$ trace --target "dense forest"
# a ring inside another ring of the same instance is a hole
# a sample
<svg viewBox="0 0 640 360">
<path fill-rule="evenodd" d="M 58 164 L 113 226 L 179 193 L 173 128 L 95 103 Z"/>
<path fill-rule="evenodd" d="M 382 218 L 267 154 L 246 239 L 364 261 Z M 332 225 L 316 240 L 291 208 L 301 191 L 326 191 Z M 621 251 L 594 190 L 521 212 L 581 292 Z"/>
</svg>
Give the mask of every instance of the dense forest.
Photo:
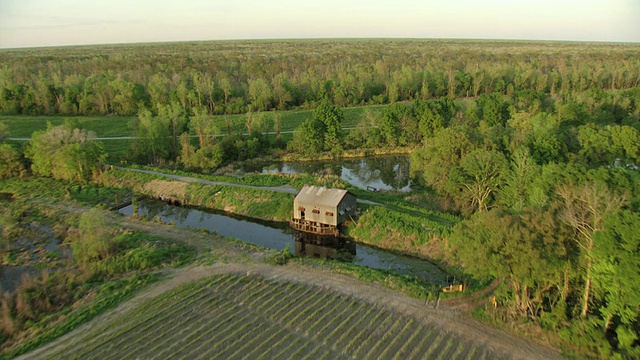
<svg viewBox="0 0 640 360">
<path fill-rule="evenodd" d="M 130 152 L 131 160 L 145 164 L 170 164 L 184 169 L 209 172 L 224 164 L 282 150 L 312 158 L 327 153 L 337 158 L 350 149 L 411 148 L 411 174 L 425 189 L 424 207 L 459 215 L 463 219 L 450 231 L 443 246 L 473 277 L 497 280 L 495 307 L 480 310 L 477 315 L 494 322 L 538 327 L 557 336 L 577 354 L 598 357 L 640 357 L 640 175 L 640 47 L 636 45 L 554 43 L 385 40 L 232 42 L 133 45 L 0 51 L 0 112 L 7 114 L 137 115 L 132 124 L 137 137 Z M 2 144 L 3 177 L 20 176 L 30 167 L 35 174 L 88 182 L 105 157 L 90 133 L 64 125 L 35 134 L 23 157 L 13 146 Z M 313 109 L 311 116 L 303 120 L 288 142 L 279 135 L 281 110 Z M 246 114 L 246 134 L 232 134 L 227 123 L 227 137 L 215 136 L 226 130 L 212 115 Z M 385 103 L 379 111 L 366 110 L 354 129 L 344 129 L 344 107 Z M 267 136 L 264 123 L 268 123 L 275 136 Z"/>
<path fill-rule="evenodd" d="M 283 41 L 211 42 L 4 50 L 0 52 L 0 111 L 8 114 L 117 115 L 135 115 L 143 107 L 157 113 L 159 107 L 177 103 L 191 115 L 196 108 L 205 108 L 209 114 L 232 114 L 280 109 L 312 109 L 325 99 L 341 107 L 422 99 L 477 97 L 482 94 L 497 93 L 510 96 L 524 89 L 561 96 L 594 88 L 611 91 L 639 87 L 640 69 L 637 46 L 621 44 L 538 43 L 487 41 L 387 40 L 341 40 Z"/>
</svg>

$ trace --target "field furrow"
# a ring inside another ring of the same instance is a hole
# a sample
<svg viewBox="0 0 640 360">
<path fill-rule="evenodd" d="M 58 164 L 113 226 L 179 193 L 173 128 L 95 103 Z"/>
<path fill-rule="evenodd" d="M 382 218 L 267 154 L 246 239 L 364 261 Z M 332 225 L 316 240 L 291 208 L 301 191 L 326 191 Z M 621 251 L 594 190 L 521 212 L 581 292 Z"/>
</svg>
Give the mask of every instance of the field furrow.
<svg viewBox="0 0 640 360">
<path fill-rule="evenodd" d="M 185 334 L 186 340 L 184 346 L 172 352 L 168 353 L 167 358 L 193 358 L 201 351 L 199 347 L 206 346 L 212 346 L 216 349 L 220 348 L 230 337 L 255 325 L 250 314 L 245 313 L 242 308 L 230 305 L 233 309 L 231 312 L 236 314 L 227 322 L 220 322 L 216 325 L 208 328 L 200 332 L 189 332 Z M 216 339 L 212 342 L 208 342 L 207 339 Z"/>
<path fill-rule="evenodd" d="M 287 334 L 286 330 L 280 329 L 276 330 L 278 331 L 272 333 L 271 336 L 267 337 L 264 342 L 257 346 L 245 356 L 242 357 L 245 359 L 254 359 L 264 352 L 268 350 L 271 345 L 271 343 L 277 339 L 279 339 Z"/>
<path fill-rule="evenodd" d="M 349 314 L 346 318 L 338 320 L 337 325 L 335 322 L 321 331 L 317 336 L 325 341 L 325 345 L 330 346 L 337 351 L 341 351 L 340 347 L 336 347 L 335 339 L 339 339 L 342 333 L 347 329 L 351 328 L 356 320 L 360 312 L 363 308 L 361 303 L 352 302 L 346 310 Z M 326 340 L 332 340 L 332 343 L 327 343 Z"/>
<path fill-rule="evenodd" d="M 173 294 L 169 293 L 159 298 L 157 304 L 155 299 L 148 304 L 151 311 L 139 312 L 130 311 L 126 317 L 122 316 L 126 321 L 106 323 L 99 327 L 94 329 L 78 341 L 77 338 L 72 346 L 67 347 L 61 352 L 52 356 L 52 358 L 60 357 L 67 358 L 70 356 L 77 358 L 81 357 L 88 347 L 94 348 L 113 340 L 113 335 L 122 333 L 134 327 L 143 325 L 149 320 L 157 316 L 153 310 L 164 308 L 173 303 L 176 298 Z M 195 297 L 202 294 L 206 291 L 206 287 L 200 287 L 196 282 L 185 286 L 178 288 L 176 294 L 188 294 Z M 100 342 L 95 343 L 90 340 L 94 333 L 101 333 Z M 199 290 L 194 292 L 194 287 Z"/>
<path fill-rule="evenodd" d="M 386 330 L 382 331 L 380 335 L 370 346 L 369 351 L 363 357 L 369 359 L 378 358 L 380 354 L 395 338 L 398 334 L 400 330 L 404 327 L 407 321 L 404 317 L 398 316 L 395 320 L 392 325 L 386 328 Z"/>
<path fill-rule="evenodd" d="M 371 318 L 376 316 L 378 313 L 377 309 L 373 306 L 369 305 L 365 305 L 366 310 L 363 314 L 359 312 L 355 318 L 356 319 L 352 325 L 348 327 L 346 331 L 341 334 L 334 343 L 334 348 L 338 349 L 342 349 L 346 348 L 348 344 L 357 334 L 361 333 L 362 328 L 370 322 Z"/>
<path fill-rule="evenodd" d="M 419 356 L 423 358 L 431 358 L 436 356 L 439 354 L 438 349 L 441 349 L 445 345 L 447 336 L 444 332 L 439 332 L 437 336 L 429 343 L 425 343 Z"/>
<path fill-rule="evenodd" d="M 335 323 L 339 316 L 347 311 L 347 308 L 343 305 L 351 300 L 346 297 L 339 297 L 338 301 L 334 301 L 329 304 L 323 304 L 323 307 L 316 309 L 316 311 L 304 321 L 299 323 L 296 330 L 310 337 L 318 337 L 322 330 L 327 326 Z M 319 316 L 315 314 L 320 314 Z"/>
<path fill-rule="evenodd" d="M 415 327 L 415 323 L 413 319 L 404 319 L 402 328 L 399 329 L 389 343 L 381 349 L 382 351 L 377 357 L 387 359 L 391 358 L 394 353 L 405 343 L 407 342 L 411 335 L 409 331 Z"/>
<path fill-rule="evenodd" d="M 107 353 L 110 358 L 134 358 L 137 353 L 150 353 L 154 350 L 160 351 L 159 347 L 164 347 L 170 344 L 169 340 L 174 337 L 176 331 L 188 331 L 202 323 L 206 323 L 209 317 L 205 315 L 207 311 L 211 311 L 223 303 L 220 298 L 209 297 L 198 306 L 197 311 L 191 311 L 179 314 L 174 314 L 173 318 L 165 323 L 160 323 L 153 327 L 147 329 L 142 333 L 135 331 L 124 333 L 123 337 L 131 338 L 132 337 L 136 339 L 135 341 L 130 341 L 118 347 L 111 347 Z"/>
<path fill-rule="evenodd" d="M 417 323 L 417 325 L 411 328 L 407 331 L 410 332 L 408 339 L 400 344 L 399 348 L 395 349 L 394 351 L 389 353 L 390 358 L 401 360 L 408 358 L 408 356 L 418 344 L 426 331 L 421 323 Z"/>
<path fill-rule="evenodd" d="M 167 359 L 328 359 L 351 358 L 376 359 L 399 359 L 448 358 L 475 359 L 491 358 L 493 354 L 471 342 L 462 342 L 455 334 L 444 332 L 438 327 L 320 287 L 277 281 L 269 281 L 257 276 L 221 275 L 184 285 L 145 302 L 137 308 L 91 329 L 75 343 L 53 354 L 52 358 Z"/>
<path fill-rule="evenodd" d="M 162 359 L 166 358 L 166 354 L 170 353 L 184 346 L 189 340 L 186 335 L 199 332 L 206 328 L 216 326 L 222 326 L 233 318 L 237 316 L 236 309 L 225 305 L 223 311 L 217 312 L 213 308 L 210 315 L 205 315 L 187 327 L 174 332 L 169 338 L 165 339 L 168 342 L 159 342 L 164 344 L 162 351 L 152 351 L 155 349 L 149 349 L 148 354 L 155 359 Z"/>
<path fill-rule="evenodd" d="M 431 329 L 427 328 L 424 333 L 421 333 L 416 339 L 416 345 L 411 350 L 406 358 L 409 359 L 421 359 L 425 358 L 424 354 L 435 340 L 441 335 L 441 332 L 435 329 Z"/>
<path fill-rule="evenodd" d="M 347 348 L 352 350 L 353 355 L 356 357 L 361 357 L 369 351 L 371 345 L 377 341 L 376 335 L 385 332 L 388 327 L 395 321 L 395 314 L 378 310 L 380 311 L 380 319 L 378 320 L 374 319 L 362 332 L 357 339 L 354 339 L 355 344 L 350 344 Z"/>
<path fill-rule="evenodd" d="M 133 330 L 144 331 L 157 325 L 163 321 L 174 318 L 174 315 L 183 311 L 192 311 L 194 305 L 198 305 L 200 301 L 204 301 L 208 296 L 207 291 L 198 292 L 197 298 L 190 297 L 188 301 L 181 304 L 181 306 L 171 308 L 167 308 L 162 312 L 156 315 L 155 317 L 151 316 L 146 317 L 147 321 L 134 322 L 130 322 L 130 326 L 120 328 L 118 332 L 111 332 L 105 336 L 101 336 L 101 341 L 97 343 L 89 343 L 88 347 L 81 352 L 75 352 L 74 356 L 81 358 L 87 353 L 91 353 L 98 355 L 105 351 L 112 348 L 116 348 L 129 341 L 129 337 L 125 335 Z"/>
</svg>

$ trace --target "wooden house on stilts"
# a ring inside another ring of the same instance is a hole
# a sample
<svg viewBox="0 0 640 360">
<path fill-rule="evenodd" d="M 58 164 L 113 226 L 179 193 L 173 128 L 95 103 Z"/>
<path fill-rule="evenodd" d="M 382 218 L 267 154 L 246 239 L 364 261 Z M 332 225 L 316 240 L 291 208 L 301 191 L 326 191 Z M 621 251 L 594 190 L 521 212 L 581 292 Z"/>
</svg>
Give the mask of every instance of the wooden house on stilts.
<svg viewBox="0 0 640 360">
<path fill-rule="evenodd" d="M 291 220 L 291 225 L 294 229 L 305 232 L 320 235 L 328 235 L 339 236 L 339 226 L 345 221 L 353 218 L 356 213 L 356 196 L 346 190 L 338 189 L 330 189 L 323 187 L 305 185 L 295 197 L 294 202 L 293 216 Z"/>
</svg>

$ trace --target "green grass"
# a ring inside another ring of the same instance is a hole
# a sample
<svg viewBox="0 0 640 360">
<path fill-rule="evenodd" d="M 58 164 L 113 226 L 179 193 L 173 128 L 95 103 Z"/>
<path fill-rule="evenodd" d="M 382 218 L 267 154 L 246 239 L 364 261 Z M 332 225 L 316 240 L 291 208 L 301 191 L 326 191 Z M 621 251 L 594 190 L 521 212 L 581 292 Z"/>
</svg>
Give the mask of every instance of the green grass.
<svg viewBox="0 0 640 360">
<path fill-rule="evenodd" d="M 63 116 L 0 116 L 0 121 L 6 124 L 9 130 L 10 137 L 31 137 L 32 132 L 46 130 L 48 122 L 55 126 L 63 124 L 67 120 L 77 126 L 95 132 L 97 137 L 107 137 L 132 136 L 133 132 L 129 124 L 133 117 L 103 116 L 79 116 L 75 117 Z"/>
<path fill-rule="evenodd" d="M 214 356 L 222 358 L 235 358 L 241 356 L 252 358 L 318 358 L 345 359 L 359 353 L 361 357 L 402 354 L 402 358 L 422 358 L 423 354 L 443 349 L 450 354 L 458 353 L 463 360 L 495 356 L 479 344 L 465 341 L 464 353 L 453 345 L 457 339 L 454 335 L 434 337 L 440 330 L 434 325 L 370 304 L 314 286 L 270 281 L 254 276 L 221 275 L 181 286 L 150 300 L 125 314 L 98 325 L 75 338 L 65 339 L 52 358 L 59 359 L 75 356 L 94 358 L 208 358 Z M 392 348 L 393 354 L 389 353 L 388 347 Z"/>
<path fill-rule="evenodd" d="M 130 123 L 136 117 L 110 116 L 44 116 L 0 115 L 0 121 L 8 126 L 10 137 L 17 137 L 22 138 L 31 137 L 32 132 L 46 130 L 48 122 L 55 126 L 63 124 L 65 120 L 85 129 L 94 131 L 97 137 L 111 137 L 134 136 Z M 281 116 L 281 131 L 286 132 L 295 130 L 303 121 L 312 116 L 312 110 L 272 111 L 260 113 L 268 120 L 268 131 L 273 134 L 273 119 L 276 114 Z M 345 119 L 342 126 L 348 128 L 356 126 L 364 116 L 368 109 L 375 115 L 381 115 L 384 106 L 376 105 L 347 108 L 343 108 Z M 232 133 L 247 132 L 246 121 L 247 114 L 239 114 L 235 115 L 217 115 L 213 116 L 221 134 L 226 134 L 227 129 L 226 122 L 230 122 Z M 252 113 L 252 116 L 258 116 L 258 113 Z M 292 135 L 283 134 L 287 138 Z"/>
<path fill-rule="evenodd" d="M 0 183 L 0 192 L 5 192 L 12 193 L 16 197 L 23 200 L 41 198 L 45 199 L 64 198 L 72 200 L 80 204 L 94 206 L 99 206 L 107 208 L 114 207 L 117 199 L 119 203 L 133 195 L 133 192 L 124 188 L 106 187 L 95 184 L 81 184 L 48 178 L 38 177 L 29 177 L 22 179 L 15 178 L 3 179 Z"/>
<path fill-rule="evenodd" d="M 294 130 L 304 121 L 312 117 L 313 110 L 294 110 L 292 111 L 274 111 L 264 112 L 260 114 L 266 119 L 269 126 L 268 131 L 273 133 L 273 120 L 276 115 L 281 116 L 281 131 L 285 132 Z M 372 106 L 366 106 L 343 108 L 345 118 L 342 126 L 346 128 L 355 127 L 364 117 L 368 109 L 375 116 L 381 116 L 386 105 L 374 105 Z M 235 115 L 220 115 L 214 116 L 215 121 L 222 133 L 226 133 L 226 123 L 229 122 L 231 131 L 236 134 L 239 132 L 247 132 L 246 122 L 247 114 L 237 114 Z M 258 113 L 252 113 L 251 116 L 258 116 Z"/>
</svg>

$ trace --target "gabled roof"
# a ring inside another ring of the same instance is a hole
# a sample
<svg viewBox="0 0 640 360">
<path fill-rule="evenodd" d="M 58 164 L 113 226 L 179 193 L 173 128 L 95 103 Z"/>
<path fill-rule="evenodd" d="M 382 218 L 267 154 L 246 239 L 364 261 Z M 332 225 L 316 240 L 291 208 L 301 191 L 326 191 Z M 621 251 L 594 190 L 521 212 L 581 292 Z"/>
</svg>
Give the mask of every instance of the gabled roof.
<svg viewBox="0 0 640 360">
<path fill-rule="evenodd" d="M 295 198 L 295 201 L 308 204 L 310 203 L 315 204 L 329 206 L 337 206 L 342 200 L 348 192 L 347 190 L 339 189 L 330 189 L 323 187 L 305 185 L 300 191 Z"/>
</svg>

